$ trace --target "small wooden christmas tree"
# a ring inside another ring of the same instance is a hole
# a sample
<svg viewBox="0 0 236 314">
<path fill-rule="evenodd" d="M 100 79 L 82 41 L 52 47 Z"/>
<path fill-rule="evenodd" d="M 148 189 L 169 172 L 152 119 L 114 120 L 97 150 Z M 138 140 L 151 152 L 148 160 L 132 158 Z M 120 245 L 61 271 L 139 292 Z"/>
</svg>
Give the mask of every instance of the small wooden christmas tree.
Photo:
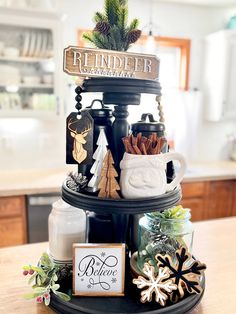
<svg viewBox="0 0 236 314">
<path fill-rule="evenodd" d="M 108 150 L 106 155 L 104 159 L 103 166 L 101 172 L 101 179 L 99 184 L 98 187 L 100 190 L 98 196 L 102 198 L 111 198 L 115 199 L 116 198 L 120 198 L 119 193 L 118 195 L 117 190 L 120 190 L 119 184 L 117 182 L 115 178 L 116 177 L 118 176 L 117 172 L 113 166 L 114 162 L 112 155 L 110 150 Z"/>
<path fill-rule="evenodd" d="M 97 146 L 98 146 L 93 155 L 93 158 L 95 161 L 90 171 L 91 174 L 93 174 L 93 176 L 89 182 L 87 186 L 93 189 L 93 191 L 97 191 L 98 189 L 98 184 L 101 178 L 100 177 L 102 169 L 103 163 L 105 157 L 107 152 L 107 148 L 108 144 L 107 139 L 105 134 L 104 129 L 101 129 L 99 134 L 97 142 L 96 141 Z"/>
</svg>

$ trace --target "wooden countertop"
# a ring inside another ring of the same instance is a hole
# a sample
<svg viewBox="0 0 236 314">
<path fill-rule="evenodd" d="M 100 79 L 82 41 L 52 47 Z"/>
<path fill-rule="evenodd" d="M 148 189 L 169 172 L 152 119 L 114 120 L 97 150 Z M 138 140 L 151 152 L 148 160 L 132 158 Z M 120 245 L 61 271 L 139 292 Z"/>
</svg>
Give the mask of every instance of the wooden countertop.
<svg viewBox="0 0 236 314">
<path fill-rule="evenodd" d="M 190 163 L 188 165 L 187 171 L 184 177 L 183 182 L 209 181 L 220 180 L 225 180 L 236 179 L 236 162 L 234 161 L 216 161 L 214 162 Z"/>
<path fill-rule="evenodd" d="M 62 169 L 46 169 L 17 171 L 0 171 L 0 196 L 26 195 L 39 194 L 49 193 L 60 192 L 63 180 L 64 181 L 67 176 L 67 173 L 71 170 L 75 170 L 76 166 L 66 166 Z"/>
<path fill-rule="evenodd" d="M 77 165 L 68 165 L 61 169 L 47 169 L 16 171 L 0 171 L 0 196 L 27 195 L 60 192 L 62 184 L 70 170 L 77 170 Z M 212 180 L 219 180 L 236 179 L 236 162 L 230 161 L 219 161 L 215 162 L 195 163 L 189 163 L 187 172 L 184 177 L 183 182 L 207 181 Z"/>
<path fill-rule="evenodd" d="M 191 314 L 231 314 L 236 313 L 235 292 L 236 268 L 236 217 L 195 223 L 194 222 L 195 229 L 193 253 L 203 262 L 207 263 L 206 278 L 206 290 L 201 302 Z M 27 280 L 22 274 L 22 266 L 25 264 L 35 264 L 43 251 L 47 249 L 47 243 L 34 244 L 0 249 L 0 276 L 1 280 L 0 293 L 0 313 L 35 314 L 49 314 L 54 312 L 42 304 L 36 304 L 35 300 L 24 300 L 22 297 L 23 294 L 31 292 L 31 288 L 27 284 Z"/>
</svg>

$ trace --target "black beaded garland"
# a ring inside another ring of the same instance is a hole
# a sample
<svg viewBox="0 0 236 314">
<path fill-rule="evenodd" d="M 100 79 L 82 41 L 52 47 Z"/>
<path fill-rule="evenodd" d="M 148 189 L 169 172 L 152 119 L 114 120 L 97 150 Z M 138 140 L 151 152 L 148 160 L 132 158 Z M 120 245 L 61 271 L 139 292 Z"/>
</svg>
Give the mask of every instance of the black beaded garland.
<svg viewBox="0 0 236 314">
<path fill-rule="evenodd" d="M 80 114 L 80 110 L 82 109 L 82 105 L 81 102 L 82 98 L 81 93 L 83 92 L 83 88 L 81 86 L 77 86 L 75 90 L 76 94 L 77 94 L 75 98 L 75 99 L 77 103 L 76 103 L 75 107 L 78 111 L 78 114 Z"/>
</svg>

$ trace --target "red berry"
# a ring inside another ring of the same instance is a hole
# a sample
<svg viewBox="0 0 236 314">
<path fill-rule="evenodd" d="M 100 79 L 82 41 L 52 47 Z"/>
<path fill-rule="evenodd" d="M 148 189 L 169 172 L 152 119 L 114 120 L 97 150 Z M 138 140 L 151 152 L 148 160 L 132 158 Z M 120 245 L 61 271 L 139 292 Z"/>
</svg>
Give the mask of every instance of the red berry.
<svg viewBox="0 0 236 314">
<path fill-rule="evenodd" d="M 39 295 L 36 299 L 37 304 L 38 303 L 42 303 L 43 302 L 43 298 L 40 296 Z"/>
<path fill-rule="evenodd" d="M 34 270 L 32 269 L 30 269 L 29 272 L 30 275 L 33 275 L 34 274 Z"/>
<path fill-rule="evenodd" d="M 45 299 L 47 299 L 51 296 L 47 293 L 44 294 Z"/>
<path fill-rule="evenodd" d="M 24 276 L 28 275 L 29 272 L 26 270 L 24 270 L 23 273 Z"/>
</svg>

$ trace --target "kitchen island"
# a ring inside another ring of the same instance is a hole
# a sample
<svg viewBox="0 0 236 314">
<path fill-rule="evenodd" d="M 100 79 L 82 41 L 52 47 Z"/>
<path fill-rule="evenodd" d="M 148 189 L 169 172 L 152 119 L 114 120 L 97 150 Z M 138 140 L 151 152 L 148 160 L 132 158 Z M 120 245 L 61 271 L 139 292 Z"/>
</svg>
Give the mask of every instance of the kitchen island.
<svg viewBox="0 0 236 314">
<path fill-rule="evenodd" d="M 34 229 L 35 223 L 37 224 L 39 218 L 42 224 L 46 226 L 49 213 L 51 209 L 51 203 L 50 198 L 53 193 L 59 198 L 62 184 L 66 177 L 68 172 L 72 170 L 76 170 L 77 165 L 68 165 L 60 169 L 34 169 L 22 171 L 10 170 L 0 171 L 0 247 L 22 244 L 47 240 L 47 235 L 45 231 L 43 237 L 38 236 L 39 230 Z M 230 161 L 215 161 L 217 162 L 194 163 L 189 163 L 187 172 L 184 177 L 182 187 L 183 197 L 181 203 L 184 207 L 191 209 L 193 221 L 213 219 L 232 216 L 236 216 L 236 162 Z M 47 206 L 41 206 L 38 212 L 43 213 L 40 217 L 34 214 L 36 209 L 32 209 L 31 203 L 45 203 L 47 200 Z M 31 234 L 33 229 L 37 239 Z M 44 231 L 41 230 L 41 236 Z"/>
<path fill-rule="evenodd" d="M 231 314 L 236 313 L 236 303 L 234 299 L 235 290 L 236 268 L 236 217 L 194 223 L 195 237 L 193 252 L 201 261 L 206 263 L 207 267 L 206 274 L 206 290 L 201 302 L 191 314 Z M 0 249 L 0 276 L 1 280 L 0 295 L 0 313 L 16 314 L 45 314 L 54 313 L 53 311 L 42 304 L 36 304 L 35 300 L 24 300 L 22 296 L 23 294 L 31 292 L 31 288 L 27 284 L 27 278 L 22 275 L 22 266 L 25 264 L 35 264 L 41 255 L 41 253 L 47 249 L 47 243 L 40 243 Z"/>
</svg>

